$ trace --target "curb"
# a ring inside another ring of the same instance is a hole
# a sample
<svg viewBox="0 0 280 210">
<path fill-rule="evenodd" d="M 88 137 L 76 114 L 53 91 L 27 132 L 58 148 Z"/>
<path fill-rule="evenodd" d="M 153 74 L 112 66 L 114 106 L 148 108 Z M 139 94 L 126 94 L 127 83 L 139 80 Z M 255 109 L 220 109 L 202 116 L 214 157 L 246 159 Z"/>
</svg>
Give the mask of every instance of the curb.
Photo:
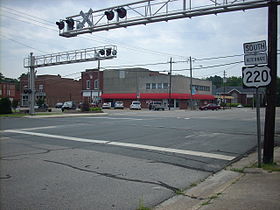
<svg viewBox="0 0 280 210">
<path fill-rule="evenodd" d="M 233 183 L 239 179 L 244 175 L 235 171 L 222 170 L 215 174 L 210 176 L 196 186 L 183 192 L 183 195 L 178 195 L 171 198 L 165 201 L 154 208 L 154 210 L 184 210 L 189 209 L 196 210 L 200 208 L 204 203 L 208 202 L 212 199 L 217 196 L 230 186 Z"/>
<path fill-rule="evenodd" d="M 257 163 L 257 152 L 254 152 L 229 165 L 222 170 L 215 174 L 211 175 L 201 182 L 198 185 L 183 192 L 182 195 L 177 195 L 163 202 L 157 206 L 152 209 L 157 210 L 184 210 L 188 209 L 195 210 L 199 209 L 208 204 L 226 190 L 233 184 L 239 180 L 247 174 L 256 174 L 269 173 L 264 171 L 260 168 L 250 168 L 253 164 Z M 280 160 L 280 147 L 274 147 L 274 158 Z"/>
<path fill-rule="evenodd" d="M 240 173 L 234 170 L 243 169 L 257 162 L 257 153 L 253 152 L 247 156 L 242 158 L 236 162 L 230 164 L 226 167 L 220 171 L 212 175 L 208 176 L 205 180 L 201 182 L 196 186 L 186 190 L 181 195 L 177 195 L 161 203 L 154 208 L 154 210 L 183 210 L 187 209 L 196 210 L 202 207 L 202 206 L 218 196 L 218 195 L 224 191 L 234 183 L 244 176 L 244 173 Z"/>
<path fill-rule="evenodd" d="M 24 116 L 24 118 L 50 118 L 67 117 L 76 117 L 93 116 L 106 116 L 109 114 L 107 113 L 76 113 L 72 114 L 68 113 L 70 114 L 61 114 L 45 115 L 38 115 L 28 116 Z"/>
</svg>

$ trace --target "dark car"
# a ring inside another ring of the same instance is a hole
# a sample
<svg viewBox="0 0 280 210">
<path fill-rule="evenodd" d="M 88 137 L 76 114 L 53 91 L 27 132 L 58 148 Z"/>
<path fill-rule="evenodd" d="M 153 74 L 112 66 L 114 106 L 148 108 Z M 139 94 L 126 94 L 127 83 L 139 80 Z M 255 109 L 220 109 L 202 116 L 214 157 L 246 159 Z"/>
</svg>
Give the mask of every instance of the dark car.
<svg viewBox="0 0 280 210">
<path fill-rule="evenodd" d="M 221 109 L 220 105 L 214 104 L 207 104 L 207 105 L 199 107 L 200 110 L 216 110 Z"/>
<path fill-rule="evenodd" d="M 55 108 L 62 108 L 63 104 L 64 103 L 59 102 L 55 104 Z"/>
</svg>

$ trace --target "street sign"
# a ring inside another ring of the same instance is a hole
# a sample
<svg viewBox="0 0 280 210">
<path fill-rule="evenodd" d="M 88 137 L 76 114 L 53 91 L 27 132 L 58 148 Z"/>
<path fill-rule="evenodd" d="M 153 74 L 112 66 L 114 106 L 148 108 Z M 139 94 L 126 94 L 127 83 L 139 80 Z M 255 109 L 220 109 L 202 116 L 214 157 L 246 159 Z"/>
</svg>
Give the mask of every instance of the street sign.
<svg viewBox="0 0 280 210">
<path fill-rule="evenodd" d="M 265 53 L 259 53 L 257 54 L 245 54 L 244 57 L 244 61 L 245 65 L 252 65 L 267 64 L 267 54 Z"/>
<path fill-rule="evenodd" d="M 246 54 L 254 54 L 262 52 L 266 52 L 267 51 L 266 42 L 267 41 L 263 40 L 261 41 L 248 43 L 244 43 L 243 46 L 245 55 Z"/>
<path fill-rule="evenodd" d="M 270 69 L 266 66 L 257 66 L 253 67 L 246 67 L 242 69 L 242 77 L 243 85 L 247 87 L 254 87 L 258 88 L 259 87 L 263 87 L 269 85 L 271 81 Z"/>
</svg>

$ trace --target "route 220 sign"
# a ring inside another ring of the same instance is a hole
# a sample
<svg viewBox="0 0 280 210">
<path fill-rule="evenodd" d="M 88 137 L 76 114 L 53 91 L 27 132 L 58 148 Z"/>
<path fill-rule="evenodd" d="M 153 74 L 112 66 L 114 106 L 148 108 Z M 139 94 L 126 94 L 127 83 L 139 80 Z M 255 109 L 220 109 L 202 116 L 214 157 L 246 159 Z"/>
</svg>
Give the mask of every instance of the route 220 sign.
<svg viewBox="0 0 280 210">
<path fill-rule="evenodd" d="M 244 67 L 242 70 L 242 77 L 243 85 L 246 87 L 254 87 L 258 88 L 259 87 L 263 87 L 269 85 L 271 81 L 270 69 L 266 66 L 257 66 L 253 67 Z"/>
</svg>

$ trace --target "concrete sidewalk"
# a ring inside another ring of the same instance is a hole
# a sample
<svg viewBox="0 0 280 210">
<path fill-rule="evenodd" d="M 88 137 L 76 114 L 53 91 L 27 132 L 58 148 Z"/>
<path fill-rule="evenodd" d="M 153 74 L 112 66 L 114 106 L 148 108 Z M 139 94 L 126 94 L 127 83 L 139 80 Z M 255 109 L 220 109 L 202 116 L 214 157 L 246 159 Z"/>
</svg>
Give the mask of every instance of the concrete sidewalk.
<svg viewBox="0 0 280 210">
<path fill-rule="evenodd" d="M 208 210 L 241 210 L 245 209 L 264 210 L 280 210 L 280 171 L 271 171 L 251 166 L 256 165 L 257 157 L 257 153 L 253 153 L 214 175 L 209 177 L 204 181 L 189 189 L 183 192 L 182 195 L 178 195 L 166 201 L 154 208 L 156 210 L 186 210 L 190 209 L 195 210 L 195 209 Z M 280 147 L 275 147 L 274 154 L 274 160 L 280 169 Z"/>
</svg>

